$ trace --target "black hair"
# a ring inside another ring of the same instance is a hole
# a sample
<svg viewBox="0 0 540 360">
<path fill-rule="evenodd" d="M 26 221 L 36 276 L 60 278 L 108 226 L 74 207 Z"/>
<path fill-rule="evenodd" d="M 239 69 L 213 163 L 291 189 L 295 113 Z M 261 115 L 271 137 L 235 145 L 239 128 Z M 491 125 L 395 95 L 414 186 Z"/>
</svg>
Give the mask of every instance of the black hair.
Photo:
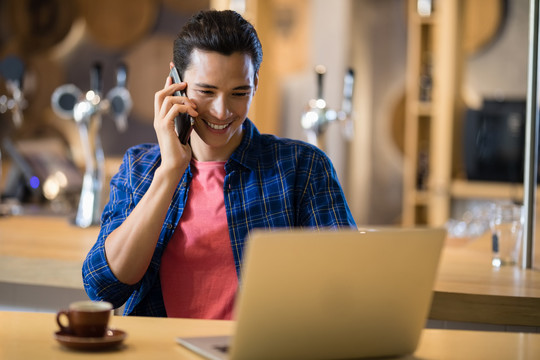
<svg viewBox="0 0 540 360">
<path fill-rule="evenodd" d="M 262 59 L 262 47 L 255 28 L 237 12 L 230 10 L 219 11 L 215 10 L 202 11 L 192 17 L 184 26 L 178 35 L 174 42 L 173 53 L 173 60 L 174 64 L 179 70 L 182 76 L 185 71 L 190 64 L 191 59 L 191 55 L 194 49 L 206 51 L 214 51 L 226 55 L 230 55 L 236 52 L 241 52 L 250 55 L 252 63 L 254 67 L 255 73 L 259 70 Z"/>
</svg>

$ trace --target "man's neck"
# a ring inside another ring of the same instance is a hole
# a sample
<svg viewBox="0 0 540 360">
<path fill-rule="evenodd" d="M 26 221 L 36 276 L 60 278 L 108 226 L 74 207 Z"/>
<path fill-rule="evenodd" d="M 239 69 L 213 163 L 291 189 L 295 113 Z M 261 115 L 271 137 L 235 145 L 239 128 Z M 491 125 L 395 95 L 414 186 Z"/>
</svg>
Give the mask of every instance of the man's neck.
<svg viewBox="0 0 540 360">
<path fill-rule="evenodd" d="M 192 150 L 193 157 L 197 160 L 202 162 L 209 161 L 227 161 L 235 150 L 240 144 L 242 140 L 243 131 L 237 139 L 231 139 L 226 145 L 219 147 L 209 145 L 206 143 L 193 131 L 191 135 L 190 142 Z"/>
</svg>

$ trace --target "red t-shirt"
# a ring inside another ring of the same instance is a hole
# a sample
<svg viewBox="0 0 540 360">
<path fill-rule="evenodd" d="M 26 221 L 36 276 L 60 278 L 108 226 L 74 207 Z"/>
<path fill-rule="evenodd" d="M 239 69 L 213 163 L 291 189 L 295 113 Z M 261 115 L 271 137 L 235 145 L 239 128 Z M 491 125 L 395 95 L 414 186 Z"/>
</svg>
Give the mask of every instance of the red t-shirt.
<svg viewBox="0 0 540 360">
<path fill-rule="evenodd" d="M 160 272 L 160 278 L 165 308 L 169 317 L 217 319 L 231 319 L 235 296 L 238 284 L 233 255 L 230 243 L 223 192 L 223 188 L 225 173 L 224 162 L 200 162 L 192 160 L 192 170 L 193 178 L 189 189 L 188 200 L 180 221 L 162 256 Z"/>
</svg>

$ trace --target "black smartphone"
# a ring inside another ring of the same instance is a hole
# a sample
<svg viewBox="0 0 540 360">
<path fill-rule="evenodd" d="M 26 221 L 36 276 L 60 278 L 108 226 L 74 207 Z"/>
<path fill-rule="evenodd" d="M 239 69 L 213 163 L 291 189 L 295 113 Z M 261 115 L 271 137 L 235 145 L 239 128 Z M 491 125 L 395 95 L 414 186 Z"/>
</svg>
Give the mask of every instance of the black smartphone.
<svg viewBox="0 0 540 360">
<path fill-rule="evenodd" d="M 185 145 L 189 138 L 191 127 L 193 123 L 192 117 L 186 113 L 182 113 L 175 117 L 175 128 L 177 132 L 180 142 Z M 173 80 L 173 83 L 181 83 L 182 80 L 176 67 L 172 67 L 170 74 Z M 176 96 L 186 96 L 185 91 L 177 91 L 173 94 Z"/>
</svg>

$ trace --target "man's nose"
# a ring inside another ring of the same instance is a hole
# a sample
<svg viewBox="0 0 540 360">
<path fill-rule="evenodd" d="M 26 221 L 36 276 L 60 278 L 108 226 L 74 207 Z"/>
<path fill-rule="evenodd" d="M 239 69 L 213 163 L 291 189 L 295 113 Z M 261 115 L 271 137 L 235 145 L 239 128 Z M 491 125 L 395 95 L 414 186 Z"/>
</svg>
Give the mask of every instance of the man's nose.
<svg viewBox="0 0 540 360">
<path fill-rule="evenodd" d="M 213 116 L 218 119 L 223 120 L 229 117 L 230 113 L 228 105 L 226 100 L 223 96 L 219 96 L 214 99 L 214 100 L 211 107 L 212 113 Z"/>
</svg>

